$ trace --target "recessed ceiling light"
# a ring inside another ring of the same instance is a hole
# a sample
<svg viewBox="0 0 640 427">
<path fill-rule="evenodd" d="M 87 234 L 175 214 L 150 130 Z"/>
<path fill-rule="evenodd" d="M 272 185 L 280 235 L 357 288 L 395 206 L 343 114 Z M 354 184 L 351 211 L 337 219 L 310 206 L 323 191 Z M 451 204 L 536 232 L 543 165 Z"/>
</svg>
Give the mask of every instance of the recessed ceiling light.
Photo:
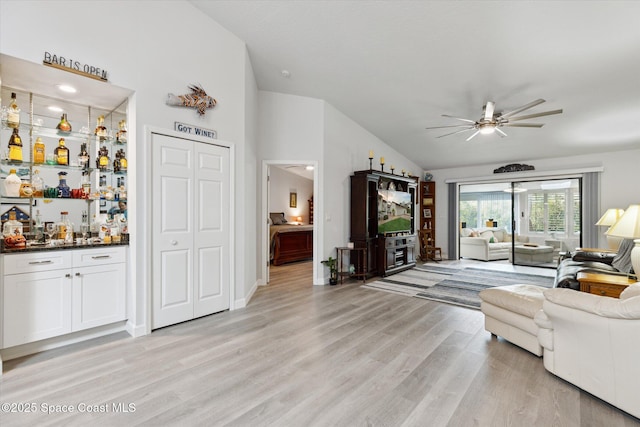
<svg viewBox="0 0 640 427">
<path fill-rule="evenodd" d="M 283 69 L 281 72 L 282 77 L 285 78 L 290 78 L 291 74 L 288 70 Z"/>
<path fill-rule="evenodd" d="M 62 112 L 65 111 L 61 108 L 57 106 L 50 106 L 47 108 L 51 111 L 56 112 Z"/>
<path fill-rule="evenodd" d="M 61 85 L 57 85 L 58 89 L 61 91 L 68 93 L 76 93 L 77 91 L 75 88 L 69 85 L 59 84 Z"/>
<path fill-rule="evenodd" d="M 307 165 L 306 168 L 306 170 L 314 170 L 314 166 L 310 165 Z"/>
</svg>

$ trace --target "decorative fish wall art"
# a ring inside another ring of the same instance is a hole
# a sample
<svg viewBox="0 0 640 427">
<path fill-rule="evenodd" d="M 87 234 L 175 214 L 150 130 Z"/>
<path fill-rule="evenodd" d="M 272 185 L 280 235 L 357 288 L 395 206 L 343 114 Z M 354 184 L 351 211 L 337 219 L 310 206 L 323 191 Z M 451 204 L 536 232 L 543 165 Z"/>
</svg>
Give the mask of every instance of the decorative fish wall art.
<svg viewBox="0 0 640 427">
<path fill-rule="evenodd" d="M 218 102 L 212 97 L 208 95 L 200 85 L 190 85 L 191 94 L 175 95 L 169 92 L 166 104 L 172 106 L 179 106 L 196 108 L 200 116 L 204 115 L 207 109 L 213 108 Z"/>
</svg>

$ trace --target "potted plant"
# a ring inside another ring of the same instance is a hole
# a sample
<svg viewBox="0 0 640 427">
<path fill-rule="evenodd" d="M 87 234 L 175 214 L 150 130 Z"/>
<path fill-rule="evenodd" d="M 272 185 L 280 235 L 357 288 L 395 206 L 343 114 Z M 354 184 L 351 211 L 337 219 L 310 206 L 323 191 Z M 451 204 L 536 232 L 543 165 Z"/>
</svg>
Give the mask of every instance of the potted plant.
<svg viewBox="0 0 640 427">
<path fill-rule="evenodd" d="M 337 259 L 335 259 L 330 256 L 327 260 L 324 260 L 320 262 L 322 263 L 329 267 L 330 271 L 330 285 L 336 285 L 338 280 L 337 263 Z"/>
</svg>

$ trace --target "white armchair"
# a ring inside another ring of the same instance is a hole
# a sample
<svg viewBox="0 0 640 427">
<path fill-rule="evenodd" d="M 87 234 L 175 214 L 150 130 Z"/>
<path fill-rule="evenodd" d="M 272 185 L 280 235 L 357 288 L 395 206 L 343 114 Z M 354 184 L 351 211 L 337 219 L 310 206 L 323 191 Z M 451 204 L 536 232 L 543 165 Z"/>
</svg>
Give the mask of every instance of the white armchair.
<svg viewBox="0 0 640 427">
<path fill-rule="evenodd" d="M 543 308 L 536 315 L 534 319 L 539 328 L 538 339 L 543 348 L 544 367 L 550 372 L 623 410 L 636 417 L 640 417 L 640 282 L 625 289 L 619 299 L 599 296 L 568 289 L 555 288 L 545 290 Z"/>
</svg>

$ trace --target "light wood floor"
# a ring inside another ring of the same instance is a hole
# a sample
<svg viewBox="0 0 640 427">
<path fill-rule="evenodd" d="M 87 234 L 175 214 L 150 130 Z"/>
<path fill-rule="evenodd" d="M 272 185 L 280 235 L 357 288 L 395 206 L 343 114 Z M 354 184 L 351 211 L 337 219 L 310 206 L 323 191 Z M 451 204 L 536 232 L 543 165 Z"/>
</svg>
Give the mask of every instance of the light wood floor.
<svg viewBox="0 0 640 427">
<path fill-rule="evenodd" d="M 120 334 L 7 362 L 0 383 L 0 402 L 37 403 L 38 413 L 22 414 L 0 413 L 0 425 L 92 425 L 131 425 L 355 426 L 637 426 L 639 421 L 546 372 L 540 359 L 484 331 L 482 314 L 478 311 L 361 288 L 358 282 L 335 286 L 312 286 L 310 262 L 272 269 L 272 284 L 257 291 L 247 308 L 210 316 L 160 330 L 136 339 Z M 82 405 L 108 405 L 109 413 L 42 414 L 40 405 L 73 405 L 76 412 Z M 136 412 L 114 413 L 112 403 L 133 404 Z"/>
</svg>

